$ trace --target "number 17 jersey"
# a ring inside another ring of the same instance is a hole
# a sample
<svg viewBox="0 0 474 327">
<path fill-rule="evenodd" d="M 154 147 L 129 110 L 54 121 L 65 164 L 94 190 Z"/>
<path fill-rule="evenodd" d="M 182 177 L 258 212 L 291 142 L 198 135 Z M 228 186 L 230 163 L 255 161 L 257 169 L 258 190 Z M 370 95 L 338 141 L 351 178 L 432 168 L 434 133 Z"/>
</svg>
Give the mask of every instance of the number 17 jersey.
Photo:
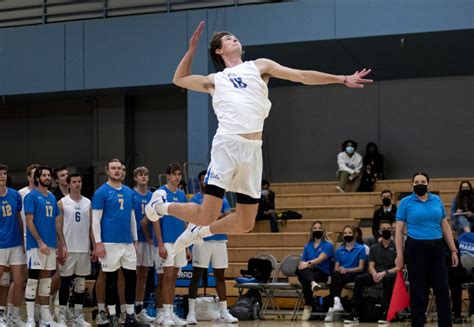
<svg viewBox="0 0 474 327">
<path fill-rule="evenodd" d="M 84 197 L 78 202 L 77 202 L 68 195 L 61 199 L 63 210 L 63 232 L 67 247 L 69 252 L 89 253 L 90 245 L 90 216 L 91 202 L 88 198 Z"/>
</svg>

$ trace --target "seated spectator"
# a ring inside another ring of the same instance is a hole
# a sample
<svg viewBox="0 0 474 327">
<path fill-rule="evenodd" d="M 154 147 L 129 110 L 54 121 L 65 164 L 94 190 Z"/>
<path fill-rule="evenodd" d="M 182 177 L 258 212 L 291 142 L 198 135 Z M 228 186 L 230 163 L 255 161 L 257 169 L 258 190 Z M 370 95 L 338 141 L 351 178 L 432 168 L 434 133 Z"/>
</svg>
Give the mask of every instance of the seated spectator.
<svg viewBox="0 0 474 327">
<path fill-rule="evenodd" d="M 383 156 L 379 153 L 378 149 L 375 143 L 371 142 L 366 145 L 366 151 L 365 155 L 363 159 L 363 173 L 360 188 L 359 186 L 359 191 L 364 192 L 371 192 L 374 190 L 374 186 L 377 180 L 384 180 L 384 175 L 383 168 L 384 160 Z"/>
<path fill-rule="evenodd" d="M 356 227 L 356 242 L 359 244 L 364 246 L 367 257 L 369 255 L 370 247 L 364 242 L 363 237 L 363 233 L 360 227 Z"/>
<path fill-rule="evenodd" d="M 358 189 L 361 181 L 362 159 L 361 155 L 356 152 L 357 146 L 357 142 L 350 140 L 346 140 L 342 145 L 342 152 L 339 153 L 337 157 L 338 168 L 337 173 L 337 178 L 339 181 L 339 185 L 335 188 L 340 192 L 356 192 Z"/>
<path fill-rule="evenodd" d="M 256 220 L 269 220 L 270 224 L 271 232 L 279 232 L 278 223 L 276 216 L 275 207 L 275 193 L 269 189 L 270 183 L 266 180 L 262 180 L 261 185 L 261 196 L 258 208 Z"/>
<path fill-rule="evenodd" d="M 466 280 L 463 282 L 474 282 L 474 232 L 466 232 L 461 235 L 457 240 L 459 248 L 460 258 L 459 265 L 465 269 L 466 273 Z M 472 322 L 474 322 L 474 287 L 470 286 L 468 292 L 469 290 L 469 314 Z M 459 304 L 459 294 L 457 300 Z M 454 307 L 454 298 L 453 300 L 453 309 Z M 462 302 L 462 294 L 461 296 L 461 304 Z M 447 257 L 450 258 L 450 256 Z"/>
<path fill-rule="evenodd" d="M 451 255 L 447 255 L 446 259 L 448 270 L 448 277 L 451 294 L 452 307 L 453 315 L 453 320 L 452 320 L 454 324 L 461 324 L 463 321 L 461 314 L 462 304 L 462 284 L 468 282 L 468 277 L 466 269 L 462 265 L 462 258 L 456 267 L 452 267 L 452 260 Z M 454 240 L 454 241 L 459 252 L 459 245 L 458 241 Z M 470 304 L 470 312 L 472 312 L 471 308 L 472 306 Z"/>
<path fill-rule="evenodd" d="M 332 243 L 328 238 L 322 222 L 317 221 L 313 223 L 311 228 L 309 242 L 305 245 L 301 259 L 301 260 L 296 271 L 298 278 L 302 286 L 305 302 L 302 318 L 303 321 L 307 321 L 311 317 L 313 298 L 313 291 L 319 286 L 318 283 L 326 283 L 331 272 L 334 252 L 334 247 Z"/>
<path fill-rule="evenodd" d="M 459 237 L 461 235 L 465 232 L 471 232 L 471 228 L 472 218 L 474 210 L 474 200 L 471 183 L 468 181 L 462 181 L 459 186 L 459 190 L 455 198 L 453 199 L 451 207 L 451 214 L 452 227 Z"/>
<path fill-rule="evenodd" d="M 392 204 L 392 199 L 393 195 L 390 190 L 383 190 L 381 193 L 382 206 L 374 212 L 372 224 L 372 232 L 373 236 L 376 241 L 380 240 L 381 236 L 379 233 L 379 226 L 381 221 L 388 221 L 391 223 L 395 222 L 396 212 L 397 208 L 395 204 Z"/>
<path fill-rule="evenodd" d="M 325 322 L 330 322 L 334 321 L 334 316 L 336 312 L 344 311 L 340 298 L 344 285 L 355 281 L 356 277 L 364 271 L 366 259 L 365 247 L 356 242 L 356 228 L 353 226 L 345 226 L 343 230 L 344 243 L 341 246 L 335 253 L 335 269 L 331 275 L 330 294 L 329 293 L 330 308 L 325 318 Z"/>
<path fill-rule="evenodd" d="M 353 316 L 352 320 L 345 321 L 345 323 L 358 323 L 359 319 L 359 315 L 363 299 L 363 291 L 364 287 L 369 287 L 381 283 L 383 284 L 384 290 L 382 308 L 384 313 L 383 317 L 385 317 L 389 306 L 398 268 L 395 267 L 396 249 L 394 241 L 392 239 L 392 226 L 390 222 L 384 220 L 379 223 L 379 230 L 382 240 L 371 246 L 368 261 L 369 261 L 368 272 L 356 277 L 353 293 Z"/>
</svg>

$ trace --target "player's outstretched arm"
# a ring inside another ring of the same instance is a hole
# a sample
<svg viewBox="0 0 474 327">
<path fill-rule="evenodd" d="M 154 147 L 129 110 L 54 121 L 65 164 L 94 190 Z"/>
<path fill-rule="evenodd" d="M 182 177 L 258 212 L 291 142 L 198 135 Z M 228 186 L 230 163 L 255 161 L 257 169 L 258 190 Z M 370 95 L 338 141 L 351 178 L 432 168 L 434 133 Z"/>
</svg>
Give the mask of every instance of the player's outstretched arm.
<svg viewBox="0 0 474 327">
<path fill-rule="evenodd" d="M 202 20 L 190 39 L 189 44 L 189 48 L 180 62 L 175 72 L 173 79 L 173 83 L 178 86 L 184 88 L 195 91 L 213 94 L 213 86 L 214 74 L 206 76 L 200 75 L 191 75 L 191 69 L 192 63 L 197 47 L 197 46 L 205 25 Z"/>
<path fill-rule="evenodd" d="M 297 82 L 308 85 L 340 84 L 344 84 L 348 87 L 355 88 L 363 88 L 365 84 L 374 82 L 370 79 L 363 79 L 372 71 L 369 69 L 364 69 L 360 72 L 358 71 L 351 75 L 334 75 L 311 70 L 299 70 L 283 66 L 269 59 L 262 59 L 264 58 L 255 60 L 255 63 L 262 75 L 268 75 L 271 77 Z"/>
</svg>

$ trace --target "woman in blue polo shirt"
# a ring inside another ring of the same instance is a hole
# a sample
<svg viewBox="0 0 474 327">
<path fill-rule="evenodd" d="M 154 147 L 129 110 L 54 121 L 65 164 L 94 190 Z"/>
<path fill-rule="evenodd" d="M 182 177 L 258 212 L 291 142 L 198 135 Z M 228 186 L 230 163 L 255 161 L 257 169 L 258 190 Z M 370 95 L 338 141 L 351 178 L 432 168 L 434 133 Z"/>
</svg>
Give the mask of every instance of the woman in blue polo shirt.
<svg viewBox="0 0 474 327">
<path fill-rule="evenodd" d="M 318 221 L 313 223 L 310 232 L 310 237 L 309 241 L 304 248 L 301 260 L 296 271 L 299 280 L 302 285 L 303 292 L 305 300 L 305 304 L 302 319 L 303 321 L 307 321 L 311 317 L 313 297 L 313 290 L 318 287 L 318 283 L 326 283 L 331 272 L 334 250 L 334 246 L 327 236 L 322 222 Z"/>
<path fill-rule="evenodd" d="M 356 242 L 356 227 L 352 226 L 345 226 L 343 230 L 344 243 L 341 246 L 335 253 L 335 268 L 331 275 L 330 294 L 330 308 L 325 318 L 325 322 L 332 322 L 334 319 L 334 313 L 344 311 L 344 309 L 340 301 L 340 297 L 344 285 L 355 281 L 355 278 L 360 274 L 364 272 L 365 265 L 367 257 L 364 246 Z"/>
<path fill-rule="evenodd" d="M 457 251 L 454 243 L 451 229 L 447 220 L 443 203 L 437 195 L 429 193 L 429 176 L 425 173 L 416 173 L 413 177 L 413 194 L 402 199 L 396 215 L 396 230 L 395 234 L 397 253 L 396 266 L 402 270 L 406 261 L 410 286 L 411 326 L 423 326 L 425 321 L 426 299 L 428 287 L 432 286 L 436 300 L 438 320 L 438 326 L 452 326 L 451 307 L 446 260 L 448 254 L 447 243 L 452 254 L 452 264 L 454 268 L 458 263 Z M 406 224 L 408 238 L 405 243 L 405 254 L 403 250 L 403 235 Z"/>
</svg>

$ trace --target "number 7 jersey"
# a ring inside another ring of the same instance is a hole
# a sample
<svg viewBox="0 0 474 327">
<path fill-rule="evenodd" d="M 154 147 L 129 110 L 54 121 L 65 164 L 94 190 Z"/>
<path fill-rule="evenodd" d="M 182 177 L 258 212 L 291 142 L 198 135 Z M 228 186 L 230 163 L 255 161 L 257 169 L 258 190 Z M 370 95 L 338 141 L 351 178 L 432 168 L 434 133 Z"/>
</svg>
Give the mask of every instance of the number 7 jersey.
<svg viewBox="0 0 474 327">
<path fill-rule="evenodd" d="M 69 252 L 89 253 L 90 245 L 90 217 L 91 201 L 87 198 L 82 196 L 81 200 L 77 202 L 68 195 L 61 199 L 63 210 L 63 232 L 67 247 Z"/>
</svg>

